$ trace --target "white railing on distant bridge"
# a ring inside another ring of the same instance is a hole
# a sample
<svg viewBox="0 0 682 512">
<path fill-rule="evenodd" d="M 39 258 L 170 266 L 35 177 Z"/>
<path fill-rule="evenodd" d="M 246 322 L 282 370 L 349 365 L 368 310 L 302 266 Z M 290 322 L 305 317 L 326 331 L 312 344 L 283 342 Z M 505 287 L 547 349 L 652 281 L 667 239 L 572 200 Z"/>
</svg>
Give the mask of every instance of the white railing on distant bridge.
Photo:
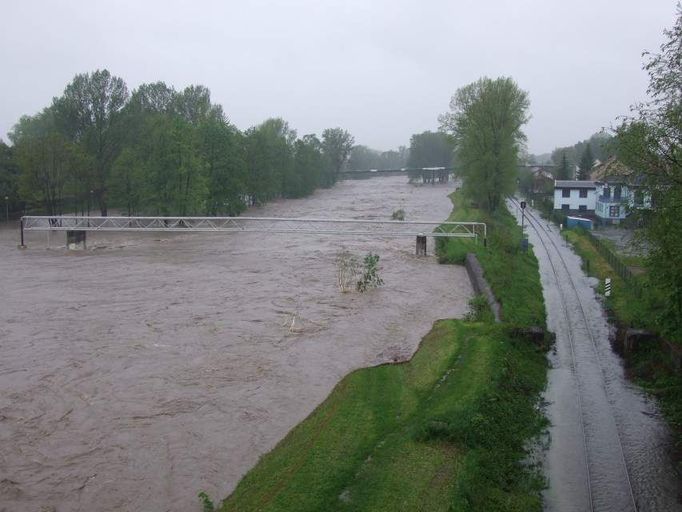
<svg viewBox="0 0 682 512">
<path fill-rule="evenodd" d="M 26 231 L 62 231 L 149 232 L 249 232 L 348 235 L 364 235 L 381 237 L 422 236 L 457 238 L 487 238 L 487 228 L 485 223 L 474 222 L 407 221 L 352 219 L 297 218 L 260 217 L 132 217 L 112 216 L 102 217 L 80 216 L 26 216 L 22 218 L 22 229 Z"/>
</svg>

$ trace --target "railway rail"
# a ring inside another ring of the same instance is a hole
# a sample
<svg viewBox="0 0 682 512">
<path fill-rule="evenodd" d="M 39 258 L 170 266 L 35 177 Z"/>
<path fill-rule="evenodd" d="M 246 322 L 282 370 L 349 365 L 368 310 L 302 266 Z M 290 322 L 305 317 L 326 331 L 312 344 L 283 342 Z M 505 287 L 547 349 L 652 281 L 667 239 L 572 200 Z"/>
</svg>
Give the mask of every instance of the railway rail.
<svg viewBox="0 0 682 512">
<path fill-rule="evenodd" d="M 587 495 L 591 511 L 603 509 L 595 503 L 595 494 L 599 491 L 595 485 L 592 466 L 595 455 L 591 453 L 586 426 L 585 396 L 586 392 L 581 381 L 576 354 L 577 331 L 579 327 L 583 327 L 593 352 L 595 360 L 599 367 L 601 382 L 606 394 L 606 378 L 600 358 L 595 336 L 591 328 L 575 282 L 561 251 L 548 230 L 538 218 L 527 208 L 524 213 L 530 227 L 535 231 L 542 246 L 547 256 L 561 301 L 562 311 L 566 327 L 566 334 L 569 342 L 571 358 L 571 369 L 575 379 L 576 399 L 580 417 L 580 425 L 584 455 Z M 615 417 L 612 404 L 607 399 L 614 424 L 618 455 L 623 473 L 628 495 L 628 501 L 633 511 L 637 512 L 638 508 L 626 459 L 620 432 Z M 561 283 L 569 283 L 568 293 L 572 293 L 578 306 L 579 316 L 578 321 L 569 314 L 567 292 Z M 516 198 L 510 197 L 510 203 L 521 211 L 519 202 Z M 551 257 L 553 252 L 556 256 L 560 265 L 555 265 L 555 258 Z M 565 273 L 565 279 L 559 278 L 562 268 Z"/>
</svg>

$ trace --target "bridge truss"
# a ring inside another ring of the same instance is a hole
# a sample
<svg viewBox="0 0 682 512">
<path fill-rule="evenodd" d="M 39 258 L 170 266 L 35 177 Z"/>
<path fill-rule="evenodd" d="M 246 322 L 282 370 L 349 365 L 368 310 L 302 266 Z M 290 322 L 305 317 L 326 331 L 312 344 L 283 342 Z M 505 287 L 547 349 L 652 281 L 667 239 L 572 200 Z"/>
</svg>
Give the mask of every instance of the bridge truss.
<svg viewBox="0 0 682 512">
<path fill-rule="evenodd" d="M 233 233 L 238 232 L 285 233 L 370 236 L 379 237 L 424 236 L 454 238 L 487 238 L 486 223 L 474 222 L 402 221 L 354 219 L 293 218 L 259 217 L 121 217 L 111 216 L 103 217 L 81 216 L 26 216 L 21 219 L 23 246 L 23 231 L 138 232 L 210 232 Z"/>
</svg>

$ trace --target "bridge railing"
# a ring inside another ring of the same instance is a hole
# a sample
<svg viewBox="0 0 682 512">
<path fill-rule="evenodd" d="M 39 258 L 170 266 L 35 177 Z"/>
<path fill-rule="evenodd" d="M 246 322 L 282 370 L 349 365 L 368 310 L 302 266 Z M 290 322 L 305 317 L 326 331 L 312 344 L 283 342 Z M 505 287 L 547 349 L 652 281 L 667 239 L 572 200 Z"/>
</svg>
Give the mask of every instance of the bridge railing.
<svg viewBox="0 0 682 512">
<path fill-rule="evenodd" d="M 176 232 L 255 232 L 387 236 L 424 236 L 454 238 L 487 238 L 486 224 L 477 222 L 410 221 L 351 219 L 299 218 L 264 217 L 117 217 L 113 216 L 101 217 L 71 216 L 24 216 L 21 221 L 23 231 L 63 231 Z"/>
</svg>

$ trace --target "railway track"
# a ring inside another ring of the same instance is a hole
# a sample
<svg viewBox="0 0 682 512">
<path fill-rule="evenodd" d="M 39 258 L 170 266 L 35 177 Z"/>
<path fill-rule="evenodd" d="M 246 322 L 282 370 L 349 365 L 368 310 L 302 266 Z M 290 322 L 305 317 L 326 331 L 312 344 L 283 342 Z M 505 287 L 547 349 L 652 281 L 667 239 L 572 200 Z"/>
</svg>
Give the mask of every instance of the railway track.
<svg viewBox="0 0 682 512">
<path fill-rule="evenodd" d="M 580 425 L 588 506 L 590 511 L 611 510 L 621 512 L 629 510 L 639 512 L 626 459 L 620 432 L 612 404 L 607 395 L 607 377 L 604 372 L 595 334 L 592 329 L 571 271 L 553 235 L 530 210 L 526 208 L 525 213 L 530 228 L 534 230 L 547 258 L 560 300 L 566 340 L 570 354 L 570 368 L 575 384 L 575 395 Z M 609 425 L 595 425 L 601 419 L 591 417 L 595 407 L 601 408 L 602 414 L 606 412 Z M 509 202 L 521 213 L 519 201 L 510 197 Z M 595 386 L 602 388 L 603 395 L 594 392 Z M 600 446 L 600 440 L 608 438 L 607 446 Z"/>
</svg>

